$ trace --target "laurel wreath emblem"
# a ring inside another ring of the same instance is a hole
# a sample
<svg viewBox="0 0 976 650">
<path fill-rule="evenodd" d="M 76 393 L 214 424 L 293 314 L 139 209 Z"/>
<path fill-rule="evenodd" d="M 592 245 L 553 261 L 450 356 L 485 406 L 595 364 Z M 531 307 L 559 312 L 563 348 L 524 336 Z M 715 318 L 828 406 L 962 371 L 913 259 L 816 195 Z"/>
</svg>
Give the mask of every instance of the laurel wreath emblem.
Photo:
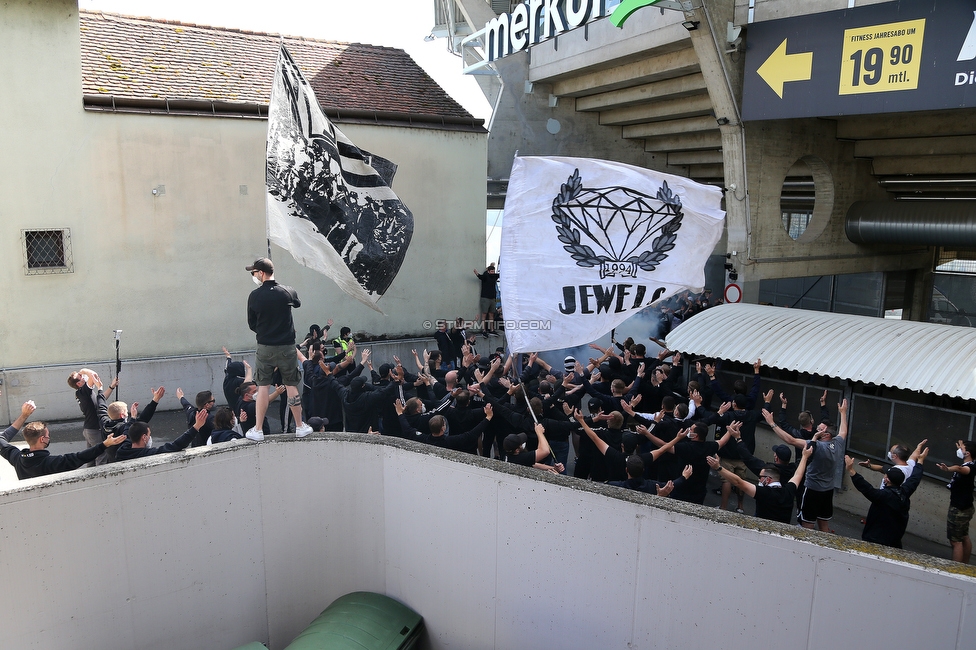
<svg viewBox="0 0 976 650">
<path fill-rule="evenodd" d="M 664 205 L 663 210 L 653 210 L 655 214 L 669 213 L 675 216 L 659 227 L 660 233 L 652 241 L 651 249 L 619 260 L 614 256 L 598 253 L 589 245 L 581 241 L 583 232 L 596 244 L 597 240 L 585 226 L 579 226 L 579 221 L 574 219 L 567 206 L 584 192 L 580 172 L 577 168 L 562 186 L 558 195 L 553 199 L 551 219 L 556 223 L 558 239 L 577 265 L 585 268 L 596 267 L 608 262 L 620 262 L 637 265 L 642 271 L 651 272 L 668 257 L 667 253 L 674 248 L 683 217 L 681 200 L 664 181 L 654 197 Z M 653 232 L 652 227 L 647 234 Z"/>
</svg>

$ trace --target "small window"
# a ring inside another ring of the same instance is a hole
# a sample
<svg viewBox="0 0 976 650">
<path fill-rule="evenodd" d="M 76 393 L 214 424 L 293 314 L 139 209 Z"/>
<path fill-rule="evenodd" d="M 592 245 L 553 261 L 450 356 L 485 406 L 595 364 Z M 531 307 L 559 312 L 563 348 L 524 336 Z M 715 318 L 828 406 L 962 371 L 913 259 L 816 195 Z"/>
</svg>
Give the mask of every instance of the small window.
<svg viewBox="0 0 976 650">
<path fill-rule="evenodd" d="M 70 229 L 52 229 L 50 230 L 22 230 L 25 258 L 25 273 L 29 275 L 73 273 L 73 263 L 70 244 Z"/>
</svg>

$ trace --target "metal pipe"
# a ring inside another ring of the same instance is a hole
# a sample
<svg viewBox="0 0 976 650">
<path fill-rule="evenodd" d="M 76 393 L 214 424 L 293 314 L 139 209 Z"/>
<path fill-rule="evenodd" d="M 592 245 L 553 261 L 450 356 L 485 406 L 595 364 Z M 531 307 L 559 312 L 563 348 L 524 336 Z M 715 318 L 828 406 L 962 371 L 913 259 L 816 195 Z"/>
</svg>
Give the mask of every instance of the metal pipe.
<svg viewBox="0 0 976 650">
<path fill-rule="evenodd" d="M 871 202 L 864 201 L 854 203 L 848 211 L 845 222 L 845 233 L 850 241 L 857 244 L 902 244 L 963 247 L 976 247 L 976 201 L 970 202 L 925 202 L 907 201 Z"/>
</svg>

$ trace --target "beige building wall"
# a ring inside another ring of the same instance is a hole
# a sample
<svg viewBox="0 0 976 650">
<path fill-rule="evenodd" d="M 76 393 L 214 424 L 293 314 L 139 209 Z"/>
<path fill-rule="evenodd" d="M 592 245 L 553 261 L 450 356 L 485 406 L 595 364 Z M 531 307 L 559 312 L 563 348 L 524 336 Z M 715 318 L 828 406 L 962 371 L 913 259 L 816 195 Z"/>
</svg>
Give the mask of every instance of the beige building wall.
<svg viewBox="0 0 976 650">
<path fill-rule="evenodd" d="M 245 322 L 245 301 L 253 285 L 242 267 L 266 253 L 264 174 L 266 121 L 246 119 L 136 115 L 86 112 L 82 105 L 78 12 L 75 0 L 35 3 L 17 0 L 0 6 L 0 84 L 5 94 L 0 137 L 0 213 L 2 220 L 0 279 L 5 288 L 6 313 L 0 320 L 0 368 L 105 360 L 115 356 L 112 329 L 123 329 L 123 354 L 128 357 L 160 357 L 252 348 L 254 339 Z M 358 331 L 392 334 L 424 334 L 423 321 L 476 314 L 478 286 L 469 269 L 483 265 L 487 133 L 340 124 L 340 128 L 358 145 L 400 165 L 393 187 L 415 216 L 415 233 L 401 272 L 379 304 L 385 317 L 346 297 L 325 277 L 301 267 L 283 249 L 273 248 L 279 281 L 296 287 L 304 303 L 294 314 L 298 330 L 331 318 Z M 26 276 L 21 229 L 70 228 L 74 273 Z"/>
</svg>

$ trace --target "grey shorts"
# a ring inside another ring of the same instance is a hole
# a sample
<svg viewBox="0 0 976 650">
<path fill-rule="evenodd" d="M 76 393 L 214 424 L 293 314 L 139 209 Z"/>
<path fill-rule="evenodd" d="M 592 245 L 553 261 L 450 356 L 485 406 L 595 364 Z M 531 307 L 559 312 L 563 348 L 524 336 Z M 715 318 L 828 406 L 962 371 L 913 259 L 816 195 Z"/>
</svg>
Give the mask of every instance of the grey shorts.
<svg viewBox="0 0 976 650">
<path fill-rule="evenodd" d="M 493 298 L 486 298 L 482 297 L 480 300 L 480 313 L 485 314 L 491 313 L 493 314 L 497 312 L 496 300 Z"/>
<path fill-rule="evenodd" d="M 295 345 L 269 346 L 257 344 L 256 349 L 256 359 L 255 382 L 258 386 L 270 386 L 275 368 L 280 371 L 283 383 L 288 386 L 296 386 L 301 382 Z"/>
</svg>

